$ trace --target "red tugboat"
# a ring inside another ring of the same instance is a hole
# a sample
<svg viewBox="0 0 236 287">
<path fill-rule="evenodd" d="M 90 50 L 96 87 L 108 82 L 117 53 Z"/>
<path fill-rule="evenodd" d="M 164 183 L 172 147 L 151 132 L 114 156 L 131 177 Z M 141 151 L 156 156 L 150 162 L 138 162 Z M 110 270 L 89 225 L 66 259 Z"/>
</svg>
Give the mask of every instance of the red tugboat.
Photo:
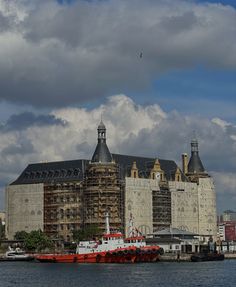
<svg viewBox="0 0 236 287">
<path fill-rule="evenodd" d="M 134 233 L 132 230 L 132 236 L 124 240 L 122 233 L 119 232 L 115 233 L 110 233 L 109 222 L 109 217 L 107 212 L 106 217 L 106 234 L 103 235 L 101 241 L 81 241 L 78 245 L 76 250 L 76 254 L 51 254 L 37 255 L 36 259 L 41 262 L 69 263 L 77 262 L 78 263 L 125 263 L 148 262 L 154 262 L 159 261 L 159 256 L 163 254 L 163 249 L 158 246 L 147 246 L 143 236 L 137 234 L 133 237 Z"/>
</svg>

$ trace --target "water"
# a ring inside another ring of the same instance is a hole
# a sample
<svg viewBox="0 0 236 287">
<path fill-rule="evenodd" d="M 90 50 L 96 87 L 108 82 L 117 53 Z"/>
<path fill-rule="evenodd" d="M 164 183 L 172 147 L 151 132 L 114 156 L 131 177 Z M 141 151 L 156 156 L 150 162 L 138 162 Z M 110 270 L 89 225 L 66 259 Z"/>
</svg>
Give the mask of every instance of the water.
<svg viewBox="0 0 236 287">
<path fill-rule="evenodd" d="M 0 287 L 42 287 L 55 287 L 75 287 L 121 287 L 125 286 L 134 287 L 142 287 L 146 286 L 150 287 L 165 286 L 176 287 L 180 286 L 203 287 L 236 287 L 236 260 L 226 260 L 218 262 L 207 262 L 193 263 L 189 262 L 173 263 L 165 262 L 137 264 L 64 264 L 25 262 L 0 262 Z"/>
</svg>

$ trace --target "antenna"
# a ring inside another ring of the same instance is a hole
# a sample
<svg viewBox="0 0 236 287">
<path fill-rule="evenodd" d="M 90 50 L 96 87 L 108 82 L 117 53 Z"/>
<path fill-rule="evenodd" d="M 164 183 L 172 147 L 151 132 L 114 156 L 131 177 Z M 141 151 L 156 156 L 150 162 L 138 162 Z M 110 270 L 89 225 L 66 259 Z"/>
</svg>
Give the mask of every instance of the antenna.
<svg viewBox="0 0 236 287">
<path fill-rule="evenodd" d="M 193 140 L 197 140 L 197 135 L 196 130 L 193 130 Z"/>
<path fill-rule="evenodd" d="M 106 219 L 106 234 L 110 234 L 109 218 L 109 215 L 108 210 L 105 215 Z"/>
<path fill-rule="evenodd" d="M 130 213 L 129 226 L 129 237 L 133 237 L 134 235 L 134 225 L 133 220 L 132 213 Z"/>
</svg>

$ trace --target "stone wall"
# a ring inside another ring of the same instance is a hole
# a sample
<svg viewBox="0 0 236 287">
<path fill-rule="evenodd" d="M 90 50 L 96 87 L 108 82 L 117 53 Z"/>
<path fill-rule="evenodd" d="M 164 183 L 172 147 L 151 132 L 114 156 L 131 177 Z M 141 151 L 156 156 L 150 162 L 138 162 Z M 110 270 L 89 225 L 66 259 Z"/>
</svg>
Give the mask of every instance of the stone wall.
<svg viewBox="0 0 236 287">
<path fill-rule="evenodd" d="M 8 239 L 12 239 L 17 231 L 21 231 L 23 230 L 27 232 L 40 229 L 43 230 L 43 213 L 44 197 L 44 193 L 43 184 L 29 184 L 25 185 L 9 185 L 6 189 L 6 235 Z"/>
<path fill-rule="evenodd" d="M 194 233 L 198 233 L 199 228 L 198 221 L 199 214 L 198 201 L 198 192 L 196 183 L 185 182 L 169 181 L 169 188 L 171 192 L 171 202 L 172 226 L 179 229 L 189 231 Z"/>
<path fill-rule="evenodd" d="M 145 235 L 153 232 L 153 226 L 152 203 L 152 190 L 160 190 L 159 185 L 157 180 L 137 178 L 127 178 L 126 176 L 125 181 L 125 231 L 127 236 L 128 232 L 130 215 L 131 213 L 133 217 L 134 225 L 139 230 Z"/>
<path fill-rule="evenodd" d="M 205 236 L 212 235 L 216 240 L 217 230 L 217 223 L 216 202 L 216 197 L 213 180 L 212 178 L 200 178 L 199 181 L 198 190 L 199 212 L 199 234 Z"/>
<path fill-rule="evenodd" d="M 217 231 L 217 227 L 216 200 L 216 196 L 213 182 L 212 178 L 208 177 L 209 178 L 199 178 L 198 183 L 182 182 L 169 182 L 169 186 L 171 193 L 172 219 L 172 227 L 174 227 L 196 233 L 204 237 L 208 237 L 211 235 L 216 238 Z"/>
</svg>

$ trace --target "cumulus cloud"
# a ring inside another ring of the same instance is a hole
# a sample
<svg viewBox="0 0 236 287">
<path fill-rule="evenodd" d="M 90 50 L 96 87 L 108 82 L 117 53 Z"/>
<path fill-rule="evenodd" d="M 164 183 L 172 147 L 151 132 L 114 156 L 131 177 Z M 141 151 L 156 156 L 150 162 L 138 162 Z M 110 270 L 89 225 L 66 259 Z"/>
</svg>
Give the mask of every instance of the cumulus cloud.
<svg viewBox="0 0 236 287">
<path fill-rule="evenodd" d="M 225 131 L 227 132 L 230 137 L 234 140 L 236 140 L 236 126 L 230 123 L 219 118 L 214 118 L 213 117 L 212 122 L 219 126 Z"/>
<path fill-rule="evenodd" d="M 155 78 L 162 73 L 174 69 L 180 69 L 200 64 L 211 67 L 224 68 L 230 68 L 235 67 L 236 42 L 235 38 L 236 24 L 236 12 L 233 7 L 216 4 L 204 4 L 181 0 L 169 1 L 136 0 L 128 1 L 119 0 L 99 1 L 77 1 L 72 5 L 59 5 L 55 0 L 40 1 L 18 0 L 10 1 L 0 0 L 0 20 L 2 24 L 0 32 L 0 72 L 1 98 L 9 101 L 29 103 L 38 106 L 61 106 L 85 101 L 124 91 L 146 89 Z M 142 51 L 143 57 L 138 57 Z"/>
<path fill-rule="evenodd" d="M 77 108 L 66 108 L 56 109 L 44 118 L 54 119 L 46 125 L 26 124 L 26 128 L 10 129 L 6 132 L 0 130 L 0 185 L 5 185 L 16 179 L 28 163 L 47 161 L 65 160 L 82 158 L 90 160 L 96 146 L 97 138 L 97 127 L 102 117 L 107 129 L 107 142 L 111 152 L 116 153 L 144 156 L 175 160 L 181 166 L 181 153 L 186 152 L 190 153 L 190 143 L 195 129 L 199 141 L 200 155 L 205 168 L 215 178 L 218 197 L 218 204 L 219 210 L 233 208 L 232 203 L 235 198 L 235 176 L 231 171 L 236 169 L 236 141 L 226 129 L 222 128 L 223 120 L 218 119 L 219 124 L 214 120 L 192 116 L 185 116 L 175 112 L 166 113 L 158 104 L 148 105 L 139 105 L 125 95 L 117 95 L 108 98 L 106 102 L 93 109 Z M 61 123 L 67 124 L 55 124 L 55 121 Z"/>
</svg>

